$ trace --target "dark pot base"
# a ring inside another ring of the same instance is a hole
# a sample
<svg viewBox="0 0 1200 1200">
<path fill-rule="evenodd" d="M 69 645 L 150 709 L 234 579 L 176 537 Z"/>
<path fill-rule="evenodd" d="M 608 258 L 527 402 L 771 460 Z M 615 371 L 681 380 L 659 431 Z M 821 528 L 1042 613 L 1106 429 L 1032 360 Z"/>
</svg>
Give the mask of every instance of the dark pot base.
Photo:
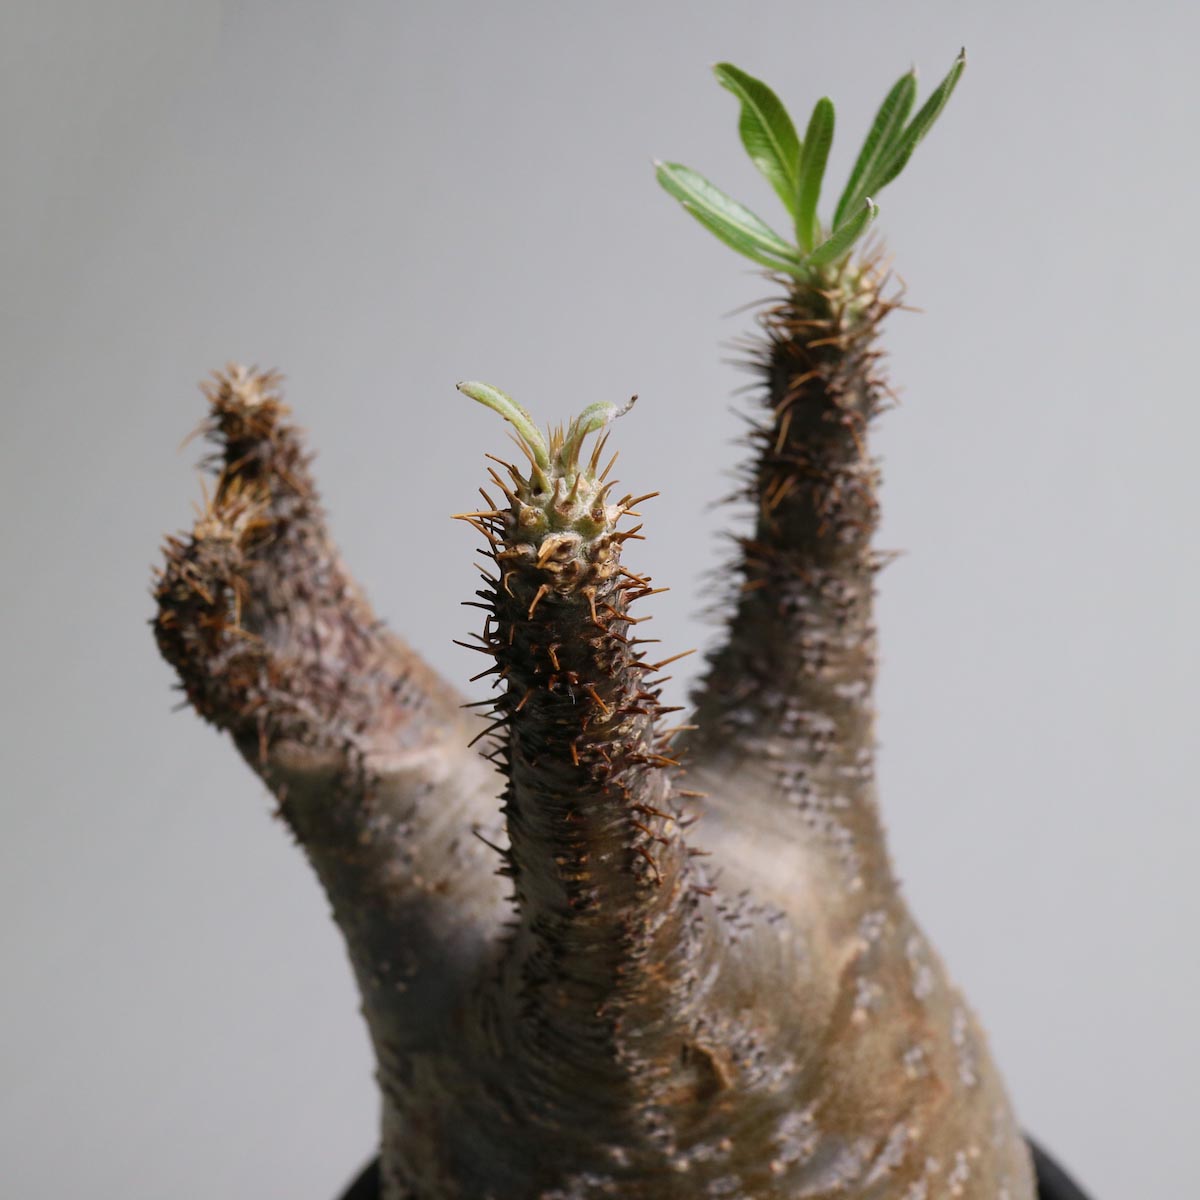
<svg viewBox="0 0 1200 1200">
<path fill-rule="evenodd" d="M 1033 1139 L 1029 1138 L 1037 1180 L 1039 1200 L 1089 1200 L 1086 1194 L 1048 1154 Z"/>
<path fill-rule="evenodd" d="M 1038 1187 L 1038 1200 L 1090 1200 L 1087 1196 L 1040 1146 L 1030 1139 Z M 379 1200 L 379 1165 L 377 1160 L 369 1164 L 340 1200 Z"/>
</svg>

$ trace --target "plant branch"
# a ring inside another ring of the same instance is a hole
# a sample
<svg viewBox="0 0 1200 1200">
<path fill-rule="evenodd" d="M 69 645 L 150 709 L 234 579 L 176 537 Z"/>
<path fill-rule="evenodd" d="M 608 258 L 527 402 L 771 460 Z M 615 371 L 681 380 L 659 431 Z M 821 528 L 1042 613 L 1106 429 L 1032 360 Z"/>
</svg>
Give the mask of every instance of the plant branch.
<svg viewBox="0 0 1200 1200">
<path fill-rule="evenodd" d="M 272 375 L 231 366 L 204 389 L 211 409 L 202 430 L 216 448 L 207 461 L 217 479 L 190 533 L 168 539 L 156 597 L 155 633 L 161 653 L 176 670 L 187 699 L 202 717 L 231 735 L 242 755 L 275 793 L 280 810 L 317 870 L 347 940 L 381 1063 L 386 1065 L 438 1042 L 444 1006 L 436 998 L 454 993 L 479 962 L 502 918 L 502 892 L 489 870 L 488 853 L 468 831 L 494 825 L 494 788 L 485 762 L 466 750 L 465 718 L 455 692 L 379 622 L 342 564 L 328 534 L 303 446 Z"/>
</svg>

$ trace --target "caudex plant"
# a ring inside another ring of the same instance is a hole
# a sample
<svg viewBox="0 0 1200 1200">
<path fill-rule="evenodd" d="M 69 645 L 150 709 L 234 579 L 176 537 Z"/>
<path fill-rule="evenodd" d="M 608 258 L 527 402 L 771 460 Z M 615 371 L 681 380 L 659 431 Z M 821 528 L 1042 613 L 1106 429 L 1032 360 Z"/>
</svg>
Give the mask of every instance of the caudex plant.
<svg viewBox="0 0 1200 1200">
<path fill-rule="evenodd" d="M 962 57 L 914 115 L 917 77 L 906 73 L 887 95 L 828 220 L 818 210 L 835 109 L 820 99 L 801 140 L 783 105 L 763 83 L 724 63 L 715 74 L 740 102 L 740 137 L 785 206 L 795 237 L 787 239 L 683 165 L 659 164 L 658 180 L 709 231 L 769 271 L 779 298 L 761 313 L 753 354 L 763 401 L 744 484 L 755 514 L 730 571 L 739 583 L 723 635 L 681 719 L 661 703 L 661 673 L 674 656 L 642 636 L 654 589 L 635 520 L 655 481 L 625 492 L 610 478 L 606 425 L 624 410 L 598 403 L 548 435 L 505 393 L 477 382 L 458 388 L 512 423 L 521 458 L 490 465 L 481 509 L 459 516 L 481 536 L 490 562 L 477 597 L 486 617 L 476 644 L 492 694 L 472 707 L 376 618 L 330 542 L 303 444 L 273 375 L 231 366 L 206 386 L 215 487 L 191 533 L 170 539 L 157 588 L 156 640 L 197 713 L 227 733 L 265 783 L 324 886 L 356 972 L 383 1093 L 379 1193 L 388 1200 L 666 1200 L 703 1197 L 1031 1200 L 1030 1159 L 977 1023 L 907 910 L 888 859 L 876 804 L 872 694 L 876 656 L 871 604 L 882 557 L 872 549 L 880 471 L 867 451 L 869 424 L 887 401 L 876 335 L 896 301 L 878 254 L 861 248 L 880 190 L 896 179 L 947 103 L 963 69 Z"/>
</svg>

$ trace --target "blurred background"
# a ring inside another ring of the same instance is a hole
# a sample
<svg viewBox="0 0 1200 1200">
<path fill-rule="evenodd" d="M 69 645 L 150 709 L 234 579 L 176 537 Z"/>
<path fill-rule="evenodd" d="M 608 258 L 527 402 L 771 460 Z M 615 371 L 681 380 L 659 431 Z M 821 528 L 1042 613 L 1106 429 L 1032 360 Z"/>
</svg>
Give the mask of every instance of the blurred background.
<svg viewBox="0 0 1200 1200">
<path fill-rule="evenodd" d="M 896 76 L 916 62 L 927 90 L 966 44 L 971 62 L 955 99 L 900 181 L 882 195 L 880 224 L 915 307 L 888 321 L 891 372 L 905 403 L 877 427 L 886 472 L 884 545 L 907 551 L 881 578 L 880 784 L 895 857 L 913 906 L 981 1015 L 1024 1121 L 1101 1199 L 1192 1194 L 1200 1075 L 1196 766 L 1198 411 L 1195 390 L 1197 9 L 1165 0 L 969 3 L 446 2 L 246 3 L 30 0 L 5 5 L 0 41 L 0 299 L 3 735 L 7 777 L 0 815 L 0 1156 L 4 1195 L 30 1200 L 71 1195 L 130 1200 L 273 1196 L 329 1200 L 374 1147 L 377 1101 L 350 973 L 322 896 L 259 786 L 222 738 L 182 711 L 149 635 L 149 579 L 162 533 L 190 524 L 198 447 L 177 448 L 204 412 L 196 381 L 231 358 L 283 369 L 296 418 L 310 430 L 335 533 L 380 611 L 463 687 L 476 664 L 450 641 L 472 628 L 473 536 L 448 516 L 471 505 L 488 452 L 506 445 L 499 421 L 453 391 L 464 376 L 496 382 L 548 422 L 598 400 L 642 399 L 615 435 L 631 490 L 661 490 L 632 563 L 673 588 L 653 608 L 670 652 L 709 643 L 705 583 L 739 514 L 709 504 L 728 490 L 742 374 L 725 361 L 767 285 L 656 189 L 651 158 L 686 161 L 772 219 L 776 201 L 739 149 L 735 105 L 708 70 L 723 58 L 767 79 L 801 114 L 824 92 L 839 105 L 831 178 L 840 182 L 876 105 Z M 699 668 L 694 657 L 676 670 L 675 703 Z"/>
</svg>

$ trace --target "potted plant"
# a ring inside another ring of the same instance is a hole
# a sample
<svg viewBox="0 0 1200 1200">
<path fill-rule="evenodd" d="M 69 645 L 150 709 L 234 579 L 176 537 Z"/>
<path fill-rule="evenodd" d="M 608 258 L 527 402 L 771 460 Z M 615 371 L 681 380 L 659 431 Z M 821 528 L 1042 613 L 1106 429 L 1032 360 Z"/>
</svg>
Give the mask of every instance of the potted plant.
<svg viewBox="0 0 1200 1200">
<path fill-rule="evenodd" d="M 623 490 L 612 477 L 607 426 L 631 407 L 592 403 L 565 426 L 543 432 L 522 405 L 487 383 L 458 388 L 511 423 L 521 457 L 489 465 L 480 507 L 458 516 L 483 539 L 482 628 L 472 644 L 492 694 L 471 706 L 377 619 L 330 541 L 304 446 L 272 373 L 230 366 L 206 387 L 216 487 L 191 532 L 168 540 L 157 595 L 156 639 L 197 713 L 224 730 L 268 786 L 323 884 L 350 952 L 377 1061 L 383 1109 L 380 1156 L 347 1195 L 391 1200 L 742 1197 L 979 1197 L 1032 1200 L 1035 1167 L 977 1023 L 903 902 L 888 857 L 875 800 L 872 601 L 882 558 L 873 548 L 880 476 L 867 437 L 889 393 L 879 369 L 878 328 L 899 300 L 876 250 L 863 248 L 880 190 L 896 179 L 947 103 L 964 67 L 962 56 L 919 108 L 913 72 L 889 90 L 836 205 L 819 213 L 835 109 L 820 99 L 801 137 L 776 95 L 729 63 L 716 76 L 738 98 L 744 147 L 783 201 L 792 227 L 786 237 L 685 166 L 659 163 L 658 180 L 706 229 L 769 271 L 778 288 L 748 352 L 763 387 L 744 490 L 754 521 L 738 542 L 727 627 L 682 722 L 661 702 L 662 673 L 679 655 L 643 635 L 656 589 L 636 548 L 653 482 Z M 1078 1195 L 1038 1154 L 1041 1196 Z"/>
</svg>

